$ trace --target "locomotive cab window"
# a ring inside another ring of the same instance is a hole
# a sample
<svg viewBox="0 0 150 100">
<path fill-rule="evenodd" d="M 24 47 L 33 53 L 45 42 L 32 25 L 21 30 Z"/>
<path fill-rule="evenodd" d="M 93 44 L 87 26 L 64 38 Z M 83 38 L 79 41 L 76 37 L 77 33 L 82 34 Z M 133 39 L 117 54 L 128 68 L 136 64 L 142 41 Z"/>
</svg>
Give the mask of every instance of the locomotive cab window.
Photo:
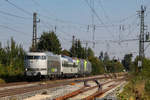
<svg viewBox="0 0 150 100">
<path fill-rule="evenodd" d="M 35 57 L 31 56 L 27 56 L 24 58 L 29 59 L 33 59 Z"/>
<path fill-rule="evenodd" d="M 45 60 L 46 58 L 46 56 L 25 56 L 25 59 L 40 59 Z"/>
<path fill-rule="evenodd" d="M 42 59 L 45 60 L 46 58 L 46 56 L 42 56 Z"/>
<path fill-rule="evenodd" d="M 34 59 L 41 59 L 43 57 L 39 56 L 34 56 Z"/>
</svg>

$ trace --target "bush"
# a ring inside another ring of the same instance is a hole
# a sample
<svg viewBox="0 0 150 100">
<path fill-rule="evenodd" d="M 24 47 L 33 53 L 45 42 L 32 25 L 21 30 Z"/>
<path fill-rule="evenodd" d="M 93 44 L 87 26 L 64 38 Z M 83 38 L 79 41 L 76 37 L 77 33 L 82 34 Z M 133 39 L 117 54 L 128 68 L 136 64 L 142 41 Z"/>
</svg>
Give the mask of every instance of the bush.
<svg viewBox="0 0 150 100">
<path fill-rule="evenodd" d="M 103 63 L 96 57 L 90 57 L 89 60 L 91 62 L 92 66 L 92 74 L 94 75 L 103 74 L 105 72 Z"/>
<path fill-rule="evenodd" d="M 12 82 L 17 81 L 21 79 L 20 76 L 23 76 L 24 70 L 24 57 L 25 53 L 21 45 L 17 45 L 13 39 L 11 39 L 10 45 L 8 41 L 8 45 L 7 46 L 2 48 L 1 43 L 0 44 L 0 78 L 6 81 L 7 82 Z"/>
<path fill-rule="evenodd" d="M 0 79 L 0 84 L 2 84 L 6 82 L 2 79 Z"/>
<path fill-rule="evenodd" d="M 150 93 L 150 80 L 149 80 L 145 82 L 145 91 L 149 93 Z"/>
</svg>

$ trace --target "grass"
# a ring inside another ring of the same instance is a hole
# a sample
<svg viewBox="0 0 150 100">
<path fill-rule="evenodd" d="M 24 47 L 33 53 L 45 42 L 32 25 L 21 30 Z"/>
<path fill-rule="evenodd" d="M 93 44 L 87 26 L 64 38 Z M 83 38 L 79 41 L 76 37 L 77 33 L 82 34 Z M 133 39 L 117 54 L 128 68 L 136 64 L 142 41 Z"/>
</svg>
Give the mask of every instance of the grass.
<svg viewBox="0 0 150 100">
<path fill-rule="evenodd" d="M 124 88 L 123 92 L 118 95 L 119 100 L 136 100 L 136 96 L 137 98 L 138 96 L 139 100 L 150 100 L 150 94 L 145 91 L 145 82 L 147 81 L 143 80 L 141 80 L 137 78 L 139 77 L 135 78 L 131 80 L 129 80 L 129 82 Z"/>
<path fill-rule="evenodd" d="M 0 84 L 4 84 L 6 82 L 2 79 L 0 79 Z"/>
</svg>

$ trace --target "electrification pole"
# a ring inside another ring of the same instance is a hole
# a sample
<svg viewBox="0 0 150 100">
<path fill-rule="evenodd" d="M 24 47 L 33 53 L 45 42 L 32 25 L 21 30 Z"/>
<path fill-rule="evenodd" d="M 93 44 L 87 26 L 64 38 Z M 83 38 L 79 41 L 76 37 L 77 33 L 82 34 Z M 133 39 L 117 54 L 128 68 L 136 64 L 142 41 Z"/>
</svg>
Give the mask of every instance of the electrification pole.
<svg viewBox="0 0 150 100">
<path fill-rule="evenodd" d="M 86 60 L 88 56 L 88 50 L 87 52 L 88 48 L 87 49 L 88 45 L 88 42 L 86 42 L 85 52 L 86 58 L 85 56 Z"/>
<path fill-rule="evenodd" d="M 140 35 L 139 39 L 140 37 L 139 42 L 139 56 L 141 60 L 144 56 L 144 32 L 145 28 L 144 30 L 145 26 L 144 23 L 144 19 L 146 8 L 142 6 L 141 5 L 140 18 L 140 22 L 141 20 L 140 24 L 141 22 L 140 29 Z"/>
<path fill-rule="evenodd" d="M 139 42 L 139 59 L 138 66 L 141 67 L 142 67 L 142 59 L 143 59 L 145 55 L 144 54 L 144 41 L 145 43 L 144 39 L 144 35 L 145 31 L 144 33 L 145 28 L 144 19 L 146 8 L 143 6 L 141 6 L 141 11 L 139 12 L 140 20 L 140 29 Z"/>
<path fill-rule="evenodd" d="M 92 26 L 91 24 L 92 28 L 92 33 L 93 37 L 92 35 L 93 43 L 93 48 L 95 48 L 95 33 L 96 25 L 94 23 L 95 19 L 94 21 L 94 15 L 93 10 L 91 14 L 92 20 Z M 94 1 L 95 0 L 90 0 L 90 5 L 94 10 L 94 3 L 95 5 Z"/>
<path fill-rule="evenodd" d="M 72 39 L 72 45 L 73 49 L 72 47 L 73 51 L 72 53 L 74 53 L 71 55 L 75 56 L 75 36 L 73 34 Z"/>
<path fill-rule="evenodd" d="M 36 48 L 37 42 L 37 23 L 41 21 L 39 19 L 37 22 L 37 13 L 34 12 L 33 15 L 33 31 L 32 44 L 32 51 L 37 51 L 37 46 Z"/>
</svg>

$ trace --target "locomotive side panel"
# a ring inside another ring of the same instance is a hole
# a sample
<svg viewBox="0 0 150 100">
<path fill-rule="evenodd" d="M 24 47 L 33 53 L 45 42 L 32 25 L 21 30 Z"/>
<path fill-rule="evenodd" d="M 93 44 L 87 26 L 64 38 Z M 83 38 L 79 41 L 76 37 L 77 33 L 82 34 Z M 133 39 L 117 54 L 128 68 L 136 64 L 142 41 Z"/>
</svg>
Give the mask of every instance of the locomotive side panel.
<svg viewBox="0 0 150 100">
<path fill-rule="evenodd" d="M 91 63 L 90 62 L 86 60 L 80 59 L 79 66 L 79 72 L 77 72 L 81 75 L 90 74 L 92 69 L 91 67 Z"/>
<path fill-rule="evenodd" d="M 81 58 L 79 65 L 80 63 L 79 68 L 80 66 L 79 70 L 79 74 L 82 75 L 84 74 L 84 62 Z"/>
<path fill-rule="evenodd" d="M 92 70 L 91 64 L 88 60 L 87 62 L 87 74 L 90 74 Z"/>
<path fill-rule="evenodd" d="M 47 65 L 48 71 L 47 69 L 48 75 L 56 75 L 54 76 L 59 75 L 61 74 L 61 67 L 60 56 L 48 56 Z"/>
<path fill-rule="evenodd" d="M 71 75 L 72 76 L 78 73 L 78 67 L 76 63 L 76 60 L 74 60 L 71 58 L 64 56 L 66 57 L 62 57 L 61 59 L 62 63 L 62 73 L 65 75 L 69 75 L 67 76 Z"/>
</svg>

